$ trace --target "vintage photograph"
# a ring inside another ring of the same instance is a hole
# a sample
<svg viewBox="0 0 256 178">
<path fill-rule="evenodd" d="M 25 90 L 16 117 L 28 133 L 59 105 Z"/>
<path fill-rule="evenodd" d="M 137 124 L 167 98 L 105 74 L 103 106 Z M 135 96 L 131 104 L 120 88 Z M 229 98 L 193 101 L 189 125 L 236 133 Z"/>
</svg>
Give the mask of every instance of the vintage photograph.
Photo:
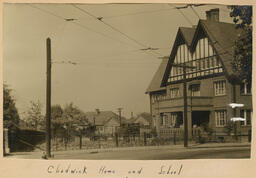
<svg viewBox="0 0 256 178">
<path fill-rule="evenodd" d="M 193 159 L 251 159 L 252 124 L 253 118 L 252 92 L 252 6 L 209 4 L 178 4 L 168 3 L 122 4 L 108 3 L 104 4 L 42 3 L 3 3 L 3 150 L 3 157 L 8 158 L 61 160 L 65 159 L 96 160 L 170 160 Z"/>
</svg>

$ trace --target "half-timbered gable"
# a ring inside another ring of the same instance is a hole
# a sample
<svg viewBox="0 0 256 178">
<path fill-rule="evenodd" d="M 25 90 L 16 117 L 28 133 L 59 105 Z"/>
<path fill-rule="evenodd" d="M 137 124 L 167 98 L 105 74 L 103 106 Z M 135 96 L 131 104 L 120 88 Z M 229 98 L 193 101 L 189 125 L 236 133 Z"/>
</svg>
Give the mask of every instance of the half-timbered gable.
<svg viewBox="0 0 256 178">
<path fill-rule="evenodd" d="M 207 12 L 207 20 L 199 20 L 197 25 L 190 28 L 186 27 L 179 27 L 168 61 L 163 60 L 150 85 L 147 92 L 150 96 L 150 109 L 157 132 L 161 135 L 169 135 L 178 129 L 183 133 L 184 104 L 187 100 L 187 116 L 189 137 L 193 136 L 194 128 L 207 126 L 213 129 L 216 135 L 225 135 L 225 127 L 230 119 L 234 116 L 234 112 L 229 105 L 231 102 L 243 103 L 244 107 L 238 110 L 237 113 L 249 120 L 248 125 L 241 123 L 240 131 L 244 133 L 250 128 L 250 116 L 252 105 L 250 84 L 245 83 L 241 85 L 235 81 L 235 73 L 232 69 L 232 60 L 234 56 L 234 47 L 236 38 L 242 33 L 241 29 L 237 29 L 234 24 L 222 22 L 218 22 L 218 9 L 213 9 Z M 186 85 L 187 90 L 184 89 Z M 185 96 L 188 98 L 182 98 Z M 186 91 L 187 95 L 184 94 Z"/>
</svg>

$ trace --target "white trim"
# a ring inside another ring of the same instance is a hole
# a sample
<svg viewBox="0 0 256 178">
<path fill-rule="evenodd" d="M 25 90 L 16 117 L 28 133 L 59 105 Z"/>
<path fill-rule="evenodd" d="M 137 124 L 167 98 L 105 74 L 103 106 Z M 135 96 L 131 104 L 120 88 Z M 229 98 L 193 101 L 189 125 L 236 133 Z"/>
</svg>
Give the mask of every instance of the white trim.
<svg viewBox="0 0 256 178">
<path fill-rule="evenodd" d="M 215 123 L 216 127 L 224 127 L 227 123 L 227 111 L 225 110 L 216 110 L 215 113 Z M 223 122 L 223 124 L 220 123 Z"/>
</svg>

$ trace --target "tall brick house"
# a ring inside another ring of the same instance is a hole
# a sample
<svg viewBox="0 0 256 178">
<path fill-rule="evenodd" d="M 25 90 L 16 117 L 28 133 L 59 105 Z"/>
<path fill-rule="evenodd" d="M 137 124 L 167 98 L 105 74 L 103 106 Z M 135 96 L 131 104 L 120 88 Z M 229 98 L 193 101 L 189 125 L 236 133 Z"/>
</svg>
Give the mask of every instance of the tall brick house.
<svg viewBox="0 0 256 178">
<path fill-rule="evenodd" d="M 150 109 L 153 119 L 153 125 L 156 127 L 158 135 L 171 134 L 173 129 L 178 129 L 183 133 L 184 104 L 183 91 L 183 68 L 178 66 L 184 65 L 192 67 L 186 69 L 188 115 L 188 128 L 189 138 L 191 138 L 194 128 L 206 125 L 213 129 L 216 135 L 226 135 L 225 127 L 233 116 L 240 116 L 247 119 L 244 121 L 238 121 L 237 126 L 238 132 L 246 135 L 251 127 L 252 111 L 252 106 L 251 85 L 245 81 L 241 82 L 235 82 L 231 64 L 236 37 L 241 33 L 241 30 L 235 28 L 235 24 L 225 23 L 219 21 L 219 9 L 213 9 L 206 12 L 207 20 L 199 20 L 197 26 L 189 28 L 185 27 L 179 27 L 170 56 L 168 60 L 163 60 L 153 78 L 146 92 L 150 97 Z M 242 103 L 245 107 L 233 109 L 228 105 L 231 103 Z"/>
</svg>

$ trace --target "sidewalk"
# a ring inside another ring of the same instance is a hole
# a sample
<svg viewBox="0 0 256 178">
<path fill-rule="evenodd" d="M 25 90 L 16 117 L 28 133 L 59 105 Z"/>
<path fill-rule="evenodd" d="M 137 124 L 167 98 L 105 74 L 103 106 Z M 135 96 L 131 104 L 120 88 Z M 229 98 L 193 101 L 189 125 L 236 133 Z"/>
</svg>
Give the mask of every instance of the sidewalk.
<svg viewBox="0 0 256 178">
<path fill-rule="evenodd" d="M 251 143 L 247 142 L 243 143 L 212 143 L 198 144 L 194 144 L 188 147 L 191 148 L 214 148 L 229 147 L 247 147 L 251 146 Z"/>
<path fill-rule="evenodd" d="M 211 149 L 222 148 L 243 147 L 250 147 L 251 143 L 214 143 L 198 144 L 194 144 L 190 143 L 188 147 L 186 149 L 183 144 L 181 145 L 170 145 L 150 146 L 130 147 L 120 147 L 112 148 L 92 149 L 71 150 L 61 151 L 52 151 L 52 155 L 69 155 L 73 153 L 76 154 L 92 154 L 108 152 L 114 152 L 131 151 L 148 150 L 146 151 L 163 150 L 168 150 L 176 152 L 177 151 L 181 151 L 196 149 Z M 38 159 L 42 159 L 43 151 L 39 150 L 36 150 L 32 152 L 16 152 L 12 153 L 5 157 L 12 158 L 17 158 Z"/>
</svg>

